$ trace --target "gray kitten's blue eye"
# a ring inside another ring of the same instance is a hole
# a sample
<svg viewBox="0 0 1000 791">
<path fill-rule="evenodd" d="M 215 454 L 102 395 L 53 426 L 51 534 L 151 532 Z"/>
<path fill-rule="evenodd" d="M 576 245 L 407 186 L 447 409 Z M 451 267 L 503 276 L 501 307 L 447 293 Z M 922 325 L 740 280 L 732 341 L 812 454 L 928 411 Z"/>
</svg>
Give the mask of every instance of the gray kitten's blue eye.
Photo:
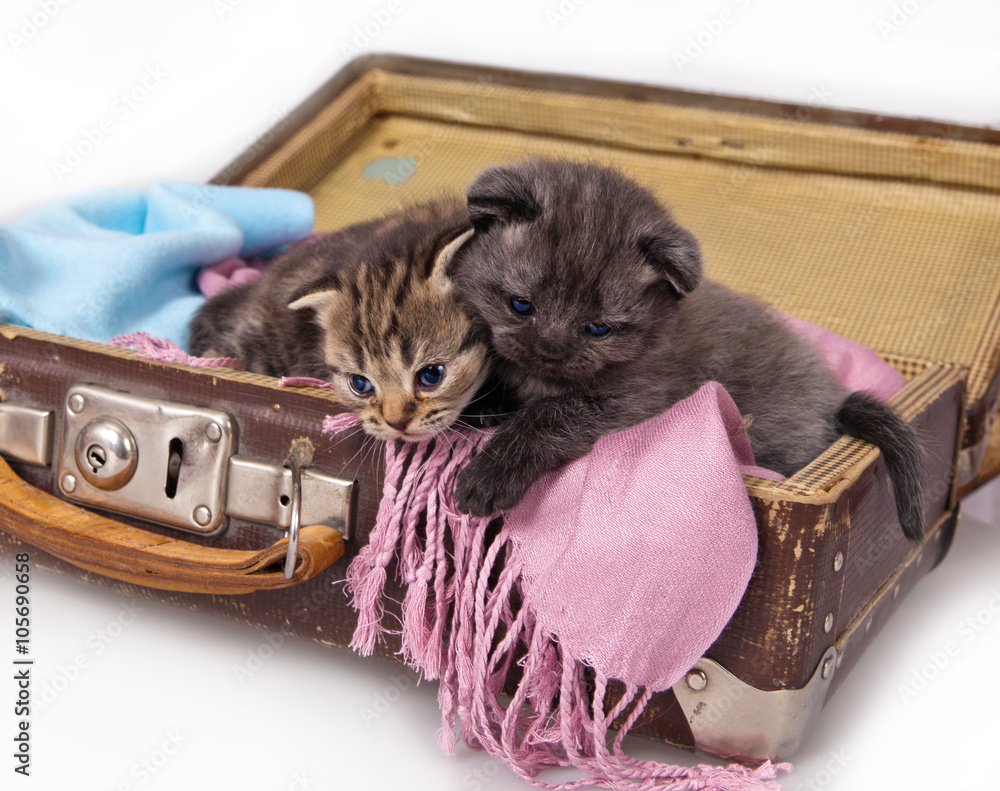
<svg viewBox="0 0 1000 791">
<path fill-rule="evenodd" d="M 596 323 L 588 323 L 584 328 L 585 332 L 594 337 L 602 337 L 607 335 L 611 329 L 608 325 Z"/>
<path fill-rule="evenodd" d="M 511 297 L 510 302 L 511 308 L 517 313 L 523 315 L 531 315 L 534 311 L 534 307 L 532 303 L 525 299 L 517 297 Z"/>
<path fill-rule="evenodd" d="M 357 374 L 348 374 L 348 384 L 353 393 L 359 396 L 365 396 L 371 394 L 374 389 L 372 382 L 364 376 Z"/>
<path fill-rule="evenodd" d="M 422 368 L 417 374 L 417 381 L 422 387 L 432 388 L 437 386 L 443 378 L 445 370 L 443 365 L 435 364 Z"/>
</svg>

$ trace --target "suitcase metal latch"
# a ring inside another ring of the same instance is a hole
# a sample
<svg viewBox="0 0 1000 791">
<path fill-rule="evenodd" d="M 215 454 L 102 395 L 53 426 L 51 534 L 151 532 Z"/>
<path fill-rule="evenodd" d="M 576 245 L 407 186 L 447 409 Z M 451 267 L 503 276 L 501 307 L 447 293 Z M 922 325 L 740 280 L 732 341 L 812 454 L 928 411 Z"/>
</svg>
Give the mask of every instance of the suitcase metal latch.
<svg viewBox="0 0 1000 791">
<path fill-rule="evenodd" d="M 355 482 L 343 480 L 301 464 L 282 465 L 238 456 L 238 425 L 233 417 L 221 410 L 162 401 L 88 384 L 74 384 L 64 398 L 62 439 L 57 452 L 57 481 L 62 494 L 69 500 L 212 537 L 224 531 L 230 516 L 276 526 L 289 532 L 289 571 L 293 565 L 299 525 L 326 524 L 348 538 L 353 516 Z M 32 430 L 18 433 L 26 438 L 16 444 L 22 459 L 44 464 L 34 436 L 51 432 L 52 414 L 34 410 L 47 419 L 32 421 Z"/>
<path fill-rule="evenodd" d="M 63 442 L 58 457 L 57 479 L 62 492 L 68 499 L 206 535 L 217 533 L 225 527 L 225 502 L 228 467 L 237 439 L 236 424 L 226 412 L 160 401 L 92 385 L 78 384 L 70 388 L 65 398 Z"/>
</svg>

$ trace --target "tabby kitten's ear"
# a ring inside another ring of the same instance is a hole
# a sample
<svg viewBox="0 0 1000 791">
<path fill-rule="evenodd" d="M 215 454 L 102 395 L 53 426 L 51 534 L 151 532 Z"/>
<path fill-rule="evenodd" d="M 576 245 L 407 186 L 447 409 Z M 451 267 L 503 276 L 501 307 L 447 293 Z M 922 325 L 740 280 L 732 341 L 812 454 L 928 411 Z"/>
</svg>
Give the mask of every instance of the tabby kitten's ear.
<svg viewBox="0 0 1000 791">
<path fill-rule="evenodd" d="M 318 280 L 301 286 L 294 291 L 287 307 L 295 311 L 307 308 L 317 308 L 323 304 L 332 296 L 341 292 L 339 278 L 327 276 Z"/>
<path fill-rule="evenodd" d="M 479 174 L 469 187 L 467 195 L 469 218 L 476 233 L 482 233 L 497 223 L 529 222 L 535 219 L 541 210 L 529 175 L 519 169 L 508 167 L 491 167 Z"/>
<path fill-rule="evenodd" d="M 648 232 L 640 236 L 638 246 L 657 274 L 669 282 L 679 296 L 684 296 L 691 292 L 699 283 L 702 273 L 702 260 L 699 246 L 694 236 L 685 229 L 675 223 L 669 217 L 665 217 Z"/>
<path fill-rule="evenodd" d="M 456 252 L 474 232 L 472 228 L 461 234 L 443 247 L 437 254 L 432 264 L 428 280 L 443 292 L 452 289 L 452 282 L 447 273 L 448 268 Z"/>
<path fill-rule="evenodd" d="M 289 303 L 287 307 L 291 310 L 298 310 L 306 308 L 317 308 L 329 299 L 334 294 L 339 293 L 338 289 L 330 289 L 309 293 L 295 299 Z"/>
<path fill-rule="evenodd" d="M 317 308 L 323 304 L 333 295 L 342 292 L 342 284 L 336 273 L 328 272 L 318 279 L 301 285 L 294 290 L 288 303 L 287 308 L 295 311 L 307 308 Z"/>
</svg>

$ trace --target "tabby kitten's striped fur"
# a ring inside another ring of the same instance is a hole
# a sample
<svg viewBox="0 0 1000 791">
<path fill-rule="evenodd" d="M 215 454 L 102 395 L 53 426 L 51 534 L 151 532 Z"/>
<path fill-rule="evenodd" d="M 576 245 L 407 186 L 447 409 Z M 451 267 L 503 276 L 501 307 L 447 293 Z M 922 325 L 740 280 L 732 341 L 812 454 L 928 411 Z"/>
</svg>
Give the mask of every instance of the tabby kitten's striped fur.
<svg viewBox="0 0 1000 791">
<path fill-rule="evenodd" d="M 453 255 L 472 231 L 464 204 L 448 201 L 414 206 L 374 221 L 352 226 L 315 242 L 296 245 L 271 263 L 257 282 L 230 289 L 207 302 L 191 322 L 190 348 L 195 356 L 233 356 L 249 371 L 275 376 L 306 376 L 332 381 L 341 403 L 359 416 L 366 431 L 379 439 L 417 441 L 432 437 L 453 423 L 487 377 L 486 347 L 458 301 L 447 271 Z"/>
</svg>

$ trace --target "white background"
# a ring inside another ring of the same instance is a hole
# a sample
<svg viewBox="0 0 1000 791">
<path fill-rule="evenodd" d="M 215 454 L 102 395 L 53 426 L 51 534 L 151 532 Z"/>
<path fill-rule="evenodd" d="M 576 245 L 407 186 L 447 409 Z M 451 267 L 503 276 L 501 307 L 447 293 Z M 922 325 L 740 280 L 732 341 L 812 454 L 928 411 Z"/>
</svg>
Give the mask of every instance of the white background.
<svg viewBox="0 0 1000 791">
<path fill-rule="evenodd" d="M 717 2 L 511 2 L 476 5 L 445 0 L 345 3 L 218 0 L 72 2 L 4 0 L 0 14 L 0 221 L 54 197 L 97 185 L 143 185 L 157 177 L 204 181 L 356 54 L 381 51 L 804 102 L 816 86 L 832 94 L 834 105 L 981 125 L 1000 123 L 1000 6 L 987 0 L 796 2 L 789 0 L 721 0 Z M 147 602 L 136 615 L 111 592 L 40 572 L 32 575 L 34 694 L 52 701 L 32 716 L 33 764 L 29 780 L 13 774 L 14 683 L 0 683 L 0 788 L 69 789 L 164 789 L 423 788 L 512 789 L 524 786 L 481 753 L 440 754 L 435 741 L 438 717 L 433 684 L 416 686 L 398 665 L 291 640 L 273 651 L 261 631 Z M 919 585 L 830 703 L 783 784 L 786 789 L 997 789 L 995 760 L 1000 712 L 1000 490 L 995 485 L 970 500 L 949 560 Z M 8 567 L 0 573 L 0 664 L 13 659 L 13 579 Z M 113 128 L 61 179 L 55 169 L 106 118 Z M 691 755 L 634 739 L 629 749 L 645 757 L 690 764 Z M 145 100 L 122 115 L 115 100 L 158 73 Z M 938 672 L 927 662 L 953 641 L 958 650 Z M 979 615 L 981 627 L 970 640 L 964 622 Z M 901 690 L 916 681 L 922 690 L 906 697 Z M 236 668 L 257 668 L 241 681 Z M 376 11 L 388 24 L 373 25 Z"/>
</svg>

